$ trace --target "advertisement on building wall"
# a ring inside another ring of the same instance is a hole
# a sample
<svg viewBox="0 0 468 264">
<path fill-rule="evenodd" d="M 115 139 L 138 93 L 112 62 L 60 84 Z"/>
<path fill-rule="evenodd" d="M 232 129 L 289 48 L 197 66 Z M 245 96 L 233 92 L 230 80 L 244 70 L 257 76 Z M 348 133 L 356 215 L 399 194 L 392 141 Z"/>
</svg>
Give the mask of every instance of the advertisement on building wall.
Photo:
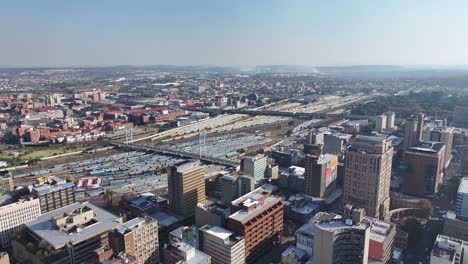
<svg viewBox="0 0 468 264">
<path fill-rule="evenodd" d="M 337 170 L 338 158 L 339 157 L 335 156 L 327 163 L 326 162 L 325 181 L 325 186 L 327 187 L 337 179 Z"/>
</svg>

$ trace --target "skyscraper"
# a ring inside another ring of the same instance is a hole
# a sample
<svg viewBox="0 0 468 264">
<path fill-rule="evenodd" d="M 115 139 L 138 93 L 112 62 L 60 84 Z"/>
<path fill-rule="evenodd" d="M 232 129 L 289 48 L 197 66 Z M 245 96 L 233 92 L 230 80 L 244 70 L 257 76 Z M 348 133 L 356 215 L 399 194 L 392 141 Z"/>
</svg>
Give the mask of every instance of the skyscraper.
<svg viewBox="0 0 468 264">
<path fill-rule="evenodd" d="M 389 130 L 394 129 L 395 125 L 394 126 L 395 122 L 395 112 L 388 112 L 384 115 L 386 115 L 386 129 Z"/>
<path fill-rule="evenodd" d="M 198 203 L 205 203 L 205 175 L 204 168 L 200 165 L 198 161 L 183 161 L 170 167 L 168 173 L 168 192 L 170 207 L 172 211 L 186 217 L 194 215 L 195 209 Z"/>
<path fill-rule="evenodd" d="M 381 132 L 387 128 L 387 115 L 383 114 L 376 117 L 376 128 L 375 126 L 376 131 Z"/>
<path fill-rule="evenodd" d="M 390 200 L 389 196 L 393 150 L 390 141 L 378 137 L 358 136 L 346 152 L 343 203 L 360 207 L 365 209 L 367 215 L 372 217 L 379 218 L 383 217 L 389 209 L 389 204 Z"/>
<path fill-rule="evenodd" d="M 405 151 L 407 150 L 415 144 L 417 140 L 416 132 L 417 130 L 417 120 L 412 118 L 411 119 L 407 119 L 405 123 L 404 131 L 403 150 Z"/>
<path fill-rule="evenodd" d="M 305 194 L 312 196 L 321 198 L 325 197 L 329 194 L 334 191 L 336 187 L 337 171 L 338 158 L 336 155 L 328 154 L 316 156 L 308 154 L 306 154 L 305 161 L 305 171 L 304 175 L 305 187 Z"/>
<path fill-rule="evenodd" d="M 431 141 L 440 142 L 444 143 L 445 147 L 444 154 L 444 168 L 448 167 L 450 163 L 452 155 L 452 149 L 454 129 L 453 127 L 449 127 L 445 128 L 435 128 L 431 131 L 430 138 Z"/>
</svg>

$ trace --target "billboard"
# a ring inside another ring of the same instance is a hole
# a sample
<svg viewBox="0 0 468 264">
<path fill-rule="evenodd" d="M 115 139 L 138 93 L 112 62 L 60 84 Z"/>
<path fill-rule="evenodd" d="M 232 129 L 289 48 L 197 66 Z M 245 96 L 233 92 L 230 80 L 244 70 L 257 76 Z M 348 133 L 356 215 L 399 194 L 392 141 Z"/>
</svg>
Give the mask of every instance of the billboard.
<svg viewBox="0 0 468 264">
<path fill-rule="evenodd" d="M 325 188 L 327 187 L 337 179 L 337 171 L 338 157 L 336 156 L 334 156 L 330 161 L 324 164 L 325 167 L 326 165 L 325 172 Z"/>
</svg>

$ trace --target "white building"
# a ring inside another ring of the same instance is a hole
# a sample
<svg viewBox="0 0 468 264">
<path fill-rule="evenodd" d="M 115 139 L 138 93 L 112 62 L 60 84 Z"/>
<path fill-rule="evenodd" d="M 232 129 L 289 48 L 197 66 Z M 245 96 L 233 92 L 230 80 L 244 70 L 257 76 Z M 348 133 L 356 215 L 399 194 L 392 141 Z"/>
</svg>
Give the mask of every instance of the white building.
<svg viewBox="0 0 468 264">
<path fill-rule="evenodd" d="M 22 199 L 17 202 L 0 207 L 0 246 L 3 248 L 9 248 L 11 240 L 10 236 L 22 225 L 27 222 L 34 220 L 41 215 L 41 212 L 39 199 Z"/>
<path fill-rule="evenodd" d="M 461 181 L 457 192 L 456 205 L 456 214 L 463 217 L 468 217 L 468 177 L 463 177 Z"/>
<path fill-rule="evenodd" d="M 387 127 L 387 116 L 383 114 L 376 117 L 376 128 L 375 126 L 376 131 L 380 132 L 386 129 Z"/>
<path fill-rule="evenodd" d="M 212 257 L 211 261 L 214 264 L 245 264 L 245 242 L 244 238 L 237 236 L 230 231 L 218 226 L 206 225 L 200 228 L 200 250 Z"/>
<path fill-rule="evenodd" d="M 435 242 L 431 253 L 430 260 L 430 264 L 464 264 L 468 263 L 468 260 L 465 255 L 465 252 L 468 252 L 468 243 L 462 240 L 457 239 L 442 235 L 438 235 Z"/>
<path fill-rule="evenodd" d="M 395 122 L 395 113 L 393 112 L 388 112 L 384 115 L 386 115 L 386 129 L 389 130 L 394 129 L 395 125 L 394 126 Z"/>
</svg>

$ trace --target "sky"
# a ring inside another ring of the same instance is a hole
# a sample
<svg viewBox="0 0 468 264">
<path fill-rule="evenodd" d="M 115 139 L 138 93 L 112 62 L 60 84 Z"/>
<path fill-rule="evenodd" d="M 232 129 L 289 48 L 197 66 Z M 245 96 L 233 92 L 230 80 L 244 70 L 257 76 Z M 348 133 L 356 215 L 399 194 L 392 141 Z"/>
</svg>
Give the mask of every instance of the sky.
<svg viewBox="0 0 468 264">
<path fill-rule="evenodd" d="M 38 67 L 136 65 L 209 65 L 232 66 L 277 65 L 343 66 L 350 65 L 468 65 L 468 1 L 462 0 L 269 0 L 85 0 L 74 1 L 53 0 L 2 0 L 0 4 L 0 67 Z"/>
</svg>

